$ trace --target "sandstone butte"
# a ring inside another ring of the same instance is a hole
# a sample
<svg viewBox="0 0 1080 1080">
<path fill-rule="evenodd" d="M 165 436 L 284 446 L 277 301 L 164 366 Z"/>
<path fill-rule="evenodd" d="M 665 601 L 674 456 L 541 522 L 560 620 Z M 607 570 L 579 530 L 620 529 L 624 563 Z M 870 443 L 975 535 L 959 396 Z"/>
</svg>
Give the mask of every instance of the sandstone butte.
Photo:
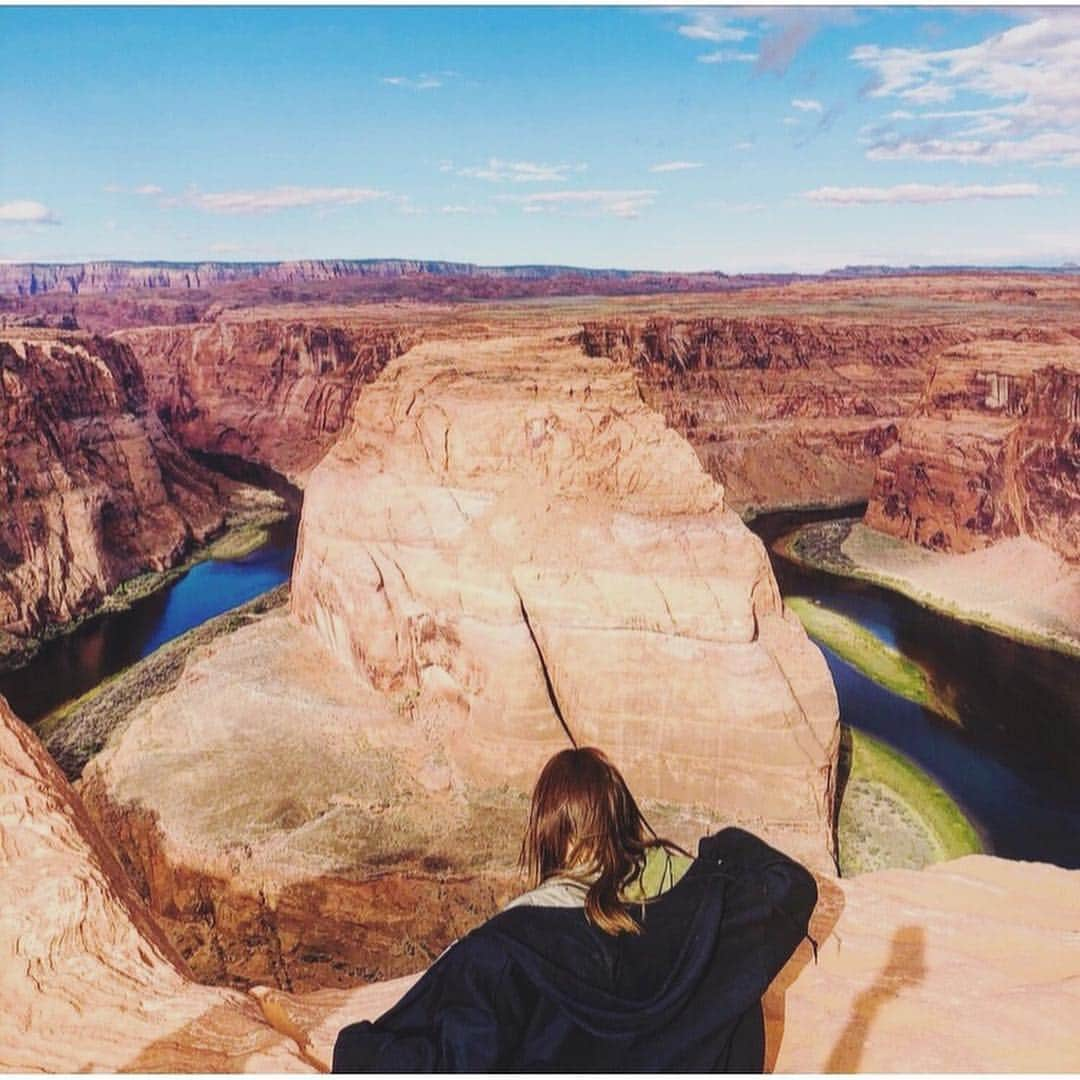
<svg viewBox="0 0 1080 1080">
<path fill-rule="evenodd" d="M 271 981 L 284 988 L 340 985 L 409 972 L 522 886 L 513 870 L 527 794 L 544 759 L 574 738 L 606 747 L 650 806 L 657 828 L 689 841 L 716 820 L 739 820 L 820 870 L 832 869 L 834 770 L 838 740 L 836 697 L 822 656 L 782 605 L 764 548 L 733 512 L 686 442 L 641 401 L 632 370 L 587 357 L 562 334 L 537 333 L 424 342 L 391 364 L 356 398 L 350 427 L 308 478 L 292 588 L 292 615 L 267 617 L 194 655 L 175 690 L 144 704 L 84 773 L 81 792 L 177 945 L 201 976 L 242 986 Z"/>
<path fill-rule="evenodd" d="M 411 984 L 412 977 L 349 990 L 326 989 L 300 995 L 259 986 L 246 993 L 196 983 L 119 866 L 78 797 L 40 743 L 0 701 L 0 997 L 0 1069 L 19 1072 L 146 1071 L 313 1071 L 327 1068 L 336 1032 L 347 1022 L 380 1014 Z M 776 1071 L 1076 1072 L 1080 1067 L 1075 1025 L 1080 981 L 1080 872 L 971 855 L 924 871 L 883 871 L 844 881 L 819 876 L 821 898 L 811 928 L 821 947 L 816 964 L 805 942 L 766 994 L 768 1065 Z"/>
<path fill-rule="evenodd" d="M 140 370 L 128 347 L 107 338 L 28 330 L 0 334 L 0 585 L 0 647 L 87 613 L 122 581 L 143 571 L 166 569 L 182 558 L 192 543 L 221 527 L 225 516 L 219 483 L 177 446 L 151 406 Z"/>
</svg>

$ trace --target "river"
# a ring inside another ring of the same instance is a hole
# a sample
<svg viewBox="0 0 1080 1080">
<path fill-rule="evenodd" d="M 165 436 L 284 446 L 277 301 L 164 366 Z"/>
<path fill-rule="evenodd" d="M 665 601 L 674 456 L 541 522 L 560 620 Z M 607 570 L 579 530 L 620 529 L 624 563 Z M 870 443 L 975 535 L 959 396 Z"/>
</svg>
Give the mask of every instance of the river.
<svg viewBox="0 0 1080 1080">
<path fill-rule="evenodd" d="M 47 642 L 29 665 L 14 671 L 0 673 L 0 695 L 6 697 L 13 710 L 31 726 L 56 707 L 79 696 L 181 634 L 289 580 L 297 532 L 297 517 L 291 516 L 267 527 L 268 541 L 245 557 L 227 560 L 210 559 L 196 564 L 179 578 L 121 611 L 97 615 L 70 633 Z"/>
<path fill-rule="evenodd" d="M 1028 646 L 936 613 L 890 591 L 866 583 L 800 567 L 769 549 L 783 596 L 804 596 L 855 620 L 923 668 L 939 696 L 953 705 L 960 720 L 957 725 L 875 684 L 827 648 L 822 648 L 837 688 L 842 722 L 876 737 L 903 753 L 933 777 L 963 809 L 980 835 L 987 852 L 1009 858 L 1050 862 L 1073 868 L 1080 867 L 1080 660 L 1052 651 Z M 763 514 L 750 527 L 769 545 L 772 540 L 806 522 L 860 514 L 861 506 L 837 512 Z"/>
<path fill-rule="evenodd" d="M 953 704 L 961 723 L 951 723 L 875 684 L 826 648 L 824 653 L 838 689 L 842 722 L 877 737 L 921 766 L 958 802 L 980 834 L 986 850 L 1002 856 L 1080 867 L 1080 661 L 1020 644 L 929 611 L 899 595 L 865 583 L 801 568 L 769 551 L 784 596 L 804 595 L 856 620 L 924 668 L 939 695 Z M 80 694 L 193 627 L 268 590 L 289 578 L 295 545 L 296 517 L 272 526 L 267 543 L 244 559 L 201 562 L 173 583 L 120 612 L 100 616 L 47 644 L 28 667 L 0 675 L 0 690 L 18 714 L 32 724 L 58 705 Z M 800 524 L 845 513 L 769 514 L 756 519 L 751 526 L 767 543 Z"/>
</svg>

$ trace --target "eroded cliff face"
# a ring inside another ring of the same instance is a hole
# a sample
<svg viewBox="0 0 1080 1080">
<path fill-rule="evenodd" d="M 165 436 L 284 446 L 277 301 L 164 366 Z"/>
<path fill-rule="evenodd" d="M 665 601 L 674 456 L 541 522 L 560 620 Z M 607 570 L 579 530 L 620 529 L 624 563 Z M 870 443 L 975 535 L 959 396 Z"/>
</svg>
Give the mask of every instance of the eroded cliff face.
<svg viewBox="0 0 1080 1080">
<path fill-rule="evenodd" d="M 586 353 L 634 365 L 647 401 L 690 441 L 706 469 L 725 486 L 729 505 L 738 510 L 845 504 L 867 499 L 879 455 L 895 441 L 899 419 L 910 413 L 925 384 L 925 363 L 932 353 L 971 334 L 939 325 L 901 326 L 896 325 L 771 317 L 616 320 L 585 323 L 579 339 Z"/>
<path fill-rule="evenodd" d="M 225 313 L 209 324 L 180 327 L 161 327 L 121 332 L 116 336 L 132 348 L 143 370 L 154 407 L 176 437 L 186 448 L 217 455 L 227 455 L 263 465 L 302 485 L 307 473 L 340 434 L 359 389 L 376 376 L 389 360 L 405 352 L 419 336 L 405 326 L 381 325 L 343 316 L 323 321 L 317 318 L 259 317 L 250 313 Z"/>
<path fill-rule="evenodd" d="M 166 569 L 224 522 L 223 500 L 214 479 L 174 442 L 151 407 L 144 380 L 128 346 L 108 339 L 30 331 L 0 336 L 0 635 L 23 639 L 52 624 L 66 622 L 94 608 L 118 583 L 143 571 Z"/>
<path fill-rule="evenodd" d="M 346 1024 L 379 1016 L 412 986 L 416 975 L 362 987 L 295 994 L 260 985 L 246 993 L 196 984 L 128 880 L 73 790 L 37 740 L 0 701 L 0 993 L 0 1069 L 18 1072 L 45 1071 L 287 1072 L 329 1068 L 336 1033 Z M 805 941 L 766 993 L 767 1068 L 781 1072 L 819 1073 L 828 1071 L 1073 1072 L 1080 1068 L 1080 1054 L 1074 1032 L 1076 971 L 1080 968 L 1080 872 L 975 855 L 923 871 L 884 871 L 845 882 L 819 876 L 819 903 L 810 930 L 821 949 L 816 963 Z"/>
<path fill-rule="evenodd" d="M 305 1069 L 297 1044 L 270 1026 L 255 998 L 194 983 L 183 962 L 149 914 L 79 799 L 35 736 L 13 715 L 0 697 L 0 1000 L 0 1070 L 18 1072 L 134 1071 L 138 1072 L 277 1071 Z"/>
<path fill-rule="evenodd" d="M 900 425 L 898 443 L 881 458 L 865 520 L 872 528 L 943 552 L 966 553 L 1021 534 L 1037 540 L 1071 562 L 1080 561 L 1080 341 L 1070 334 L 1032 334 L 1029 340 L 984 340 L 945 351 L 936 361 L 926 389 L 911 417 Z"/>
<path fill-rule="evenodd" d="M 308 480 L 292 595 L 292 617 L 270 616 L 195 655 L 176 688 L 143 708 L 84 773 L 82 791 L 183 952 L 206 978 L 304 988 L 407 973 L 524 886 L 514 869 L 530 788 L 547 756 L 570 743 L 601 745 L 624 770 L 658 830 L 688 843 L 721 821 L 739 821 L 821 870 L 832 868 L 833 777 L 838 735 L 836 698 L 823 658 L 782 605 L 764 549 L 731 510 L 684 440 L 642 402 L 631 371 L 584 357 L 576 346 L 541 334 L 424 343 L 393 363 L 355 401 L 351 423 Z"/>
</svg>

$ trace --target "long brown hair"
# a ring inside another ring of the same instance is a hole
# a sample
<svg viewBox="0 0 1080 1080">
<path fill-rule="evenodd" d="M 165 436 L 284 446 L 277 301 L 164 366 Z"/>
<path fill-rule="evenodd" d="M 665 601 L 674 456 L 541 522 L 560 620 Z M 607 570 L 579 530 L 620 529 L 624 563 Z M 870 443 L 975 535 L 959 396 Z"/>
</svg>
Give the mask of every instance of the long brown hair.
<svg viewBox="0 0 1080 1080">
<path fill-rule="evenodd" d="M 622 775 L 601 750 L 589 747 L 564 750 L 554 755 L 543 768 L 533 792 L 527 829 L 523 840 L 520 860 L 534 887 L 556 874 L 589 883 L 584 910 L 590 922 L 609 934 L 641 932 L 619 895 L 642 871 L 647 850 L 654 846 L 677 847 L 655 836 L 642 815 Z"/>
</svg>

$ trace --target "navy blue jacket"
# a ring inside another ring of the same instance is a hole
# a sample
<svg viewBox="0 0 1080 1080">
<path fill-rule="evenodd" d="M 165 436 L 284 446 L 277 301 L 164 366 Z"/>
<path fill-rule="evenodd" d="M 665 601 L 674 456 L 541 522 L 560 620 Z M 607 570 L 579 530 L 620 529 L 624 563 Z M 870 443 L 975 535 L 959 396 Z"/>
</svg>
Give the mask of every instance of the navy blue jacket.
<svg viewBox="0 0 1080 1080">
<path fill-rule="evenodd" d="M 609 935 L 590 925 L 581 909 L 520 906 L 498 914 L 451 947 L 392 1009 L 375 1021 L 353 1024 L 340 1031 L 334 1050 L 333 1072 L 425 1072 L 446 1071 L 761 1072 L 765 1061 L 761 996 L 804 936 L 818 895 L 814 879 L 802 866 L 741 829 L 729 828 L 700 841 L 698 857 L 674 888 L 632 912 L 644 926 L 641 935 Z"/>
</svg>

